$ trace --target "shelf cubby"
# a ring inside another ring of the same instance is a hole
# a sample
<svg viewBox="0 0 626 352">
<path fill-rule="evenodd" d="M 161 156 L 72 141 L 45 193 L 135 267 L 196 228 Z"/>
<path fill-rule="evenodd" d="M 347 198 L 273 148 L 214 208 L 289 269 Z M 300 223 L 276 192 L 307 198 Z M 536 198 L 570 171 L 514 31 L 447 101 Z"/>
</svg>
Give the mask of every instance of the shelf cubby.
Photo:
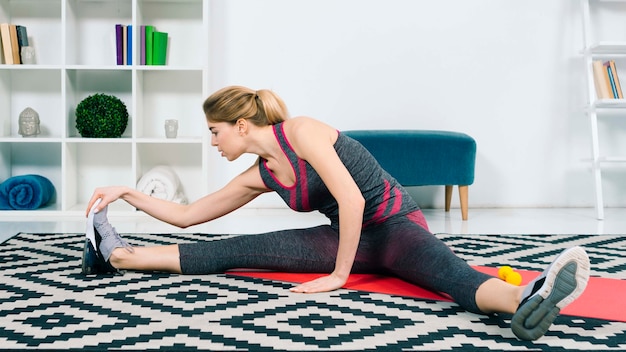
<svg viewBox="0 0 626 352">
<path fill-rule="evenodd" d="M 198 55 L 199 51 L 205 50 L 207 42 L 206 21 L 202 20 L 206 17 L 207 3 L 199 0 L 165 1 L 145 0 L 137 0 L 137 18 L 136 27 L 143 25 L 154 25 L 155 30 L 168 33 L 168 67 L 195 67 L 200 68 L 205 66 L 204 55 Z"/>
<path fill-rule="evenodd" d="M 131 0 L 105 1 L 68 0 L 67 4 L 65 34 L 66 32 L 66 65 L 104 66 L 116 66 L 116 47 L 115 24 L 121 24 L 127 25 L 132 24 L 132 4 Z"/>
<path fill-rule="evenodd" d="M 40 129 L 41 133 L 37 138 L 61 138 L 63 134 L 62 98 L 61 79 L 61 71 L 57 69 L 42 69 L 31 66 L 32 68 L 9 70 L 0 67 L 0 90 L 7 93 L 5 97 L 5 104 L 3 104 L 2 113 L 5 120 L 0 134 L 4 137 L 22 138 L 19 134 L 19 117 L 23 110 L 29 107 L 33 109 L 38 113 L 40 120 Z"/>
<path fill-rule="evenodd" d="M 177 119 L 179 123 L 178 138 L 201 137 L 203 132 L 207 129 L 202 108 L 203 97 L 202 92 L 202 71 L 198 70 L 141 70 L 137 73 L 138 91 L 137 95 L 141 97 L 137 112 L 137 119 L 138 127 L 137 138 L 146 138 L 165 137 L 164 123 L 166 119 Z"/>
<path fill-rule="evenodd" d="M 0 0 L 0 23 L 9 23 L 24 26 L 27 28 L 29 43 L 35 50 L 36 65 L 58 66 L 62 64 L 62 50 L 60 50 L 62 43 L 61 39 L 63 26 L 62 19 L 62 9 L 63 5 L 62 0 L 25 0 L 21 1 L 9 0 Z"/>
<path fill-rule="evenodd" d="M 2 168 L 0 172 L 0 179 L 5 179 L 14 176 L 34 174 L 40 175 L 49 179 L 55 187 L 56 195 L 48 205 L 43 210 L 61 210 L 60 199 L 63 193 L 62 184 L 62 180 L 61 157 L 62 159 L 61 147 L 59 143 L 41 141 L 17 142 L 0 143 L 0 156 Z"/>
<path fill-rule="evenodd" d="M 68 69 L 66 72 L 67 119 L 68 137 L 81 137 L 75 125 L 76 118 L 75 113 L 76 108 L 81 101 L 89 96 L 100 93 L 114 96 L 120 99 L 125 104 L 129 114 L 128 126 L 122 135 L 123 138 L 132 138 L 132 123 L 133 113 L 132 71 L 124 69 L 123 70 L 109 69 Z"/>
<path fill-rule="evenodd" d="M 66 144 L 66 160 L 65 171 L 67 187 L 74 190 L 70 196 L 68 193 L 67 206 L 69 210 L 84 209 L 94 190 L 98 187 L 109 185 L 122 185 L 135 187 L 132 176 L 132 143 L 111 140 L 97 141 L 90 140 Z"/>
<path fill-rule="evenodd" d="M 137 183 L 144 174 L 153 168 L 162 165 L 171 167 L 179 178 L 181 183 L 181 188 L 188 199 L 192 201 L 197 199 L 204 195 L 206 187 L 207 180 L 203 178 L 198 166 L 202 165 L 203 151 L 203 147 L 201 143 L 177 143 L 167 144 L 150 142 L 137 144 L 137 166 L 135 180 Z"/>
</svg>

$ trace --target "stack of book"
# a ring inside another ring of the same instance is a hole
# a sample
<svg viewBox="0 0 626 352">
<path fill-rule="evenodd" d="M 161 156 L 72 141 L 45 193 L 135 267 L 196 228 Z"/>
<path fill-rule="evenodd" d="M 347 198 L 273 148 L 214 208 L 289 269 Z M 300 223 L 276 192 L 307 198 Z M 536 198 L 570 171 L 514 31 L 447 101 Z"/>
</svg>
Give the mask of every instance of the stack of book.
<svg viewBox="0 0 626 352">
<path fill-rule="evenodd" d="M 139 43 L 139 62 L 135 64 L 144 65 L 166 65 L 167 59 L 168 33 L 156 31 L 154 26 L 150 25 L 141 25 L 137 34 L 140 38 Z M 132 52 L 133 44 L 132 25 L 128 25 L 116 24 L 116 59 L 117 65 L 132 65 L 133 61 Z"/>
<path fill-rule="evenodd" d="M 605 62 L 598 60 L 594 60 L 592 63 L 593 67 L 594 79 L 595 88 L 596 88 L 597 99 L 601 100 L 604 99 L 623 99 L 622 90 L 614 60 L 610 60 Z"/>
<path fill-rule="evenodd" d="M 28 40 L 26 27 L 18 25 L 6 23 L 0 23 L 0 35 L 2 51 L 5 64 L 22 64 L 21 55 L 21 48 L 29 45 Z"/>
</svg>

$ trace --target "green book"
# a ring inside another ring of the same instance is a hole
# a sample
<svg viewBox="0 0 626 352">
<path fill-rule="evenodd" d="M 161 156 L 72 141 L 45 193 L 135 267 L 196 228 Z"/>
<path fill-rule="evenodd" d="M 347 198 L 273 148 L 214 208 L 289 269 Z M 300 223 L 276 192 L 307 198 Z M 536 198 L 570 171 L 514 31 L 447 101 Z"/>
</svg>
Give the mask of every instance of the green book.
<svg viewBox="0 0 626 352">
<path fill-rule="evenodd" d="M 153 40 L 154 26 L 149 25 L 145 25 L 145 65 L 152 65 L 153 63 Z"/>
<path fill-rule="evenodd" d="M 158 32 L 156 31 L 152 34 L 154 35 L 153 40 L 153 52 L 152 57 L 153 61 L 153 65 L 166 65 L 167 50 L 168 40 L 168 33 L 164 32 Z"/>
</svg>

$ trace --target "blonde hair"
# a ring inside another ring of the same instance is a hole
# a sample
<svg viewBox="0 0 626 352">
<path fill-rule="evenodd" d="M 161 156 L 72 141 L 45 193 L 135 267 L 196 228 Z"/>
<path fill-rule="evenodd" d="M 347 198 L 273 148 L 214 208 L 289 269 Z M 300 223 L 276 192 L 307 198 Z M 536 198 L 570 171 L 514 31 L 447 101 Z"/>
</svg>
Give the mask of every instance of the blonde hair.
<svg viewBox="0 0 626 352">
<path fill-rule="evenodd" d="M 209 122 L 228 122 L 234 125 L 238 119 L 243 118 L 248 120 L 258 126 L 273 125 L 282 122 L 289 118 L 286 106 L 281 98 L 275 93 L 266 89 L 256 91 L 242 86 L 230 86 L 221 89 L 214 93 L 203 102 L 203 109 L 206 117 Z"/>
</svg>

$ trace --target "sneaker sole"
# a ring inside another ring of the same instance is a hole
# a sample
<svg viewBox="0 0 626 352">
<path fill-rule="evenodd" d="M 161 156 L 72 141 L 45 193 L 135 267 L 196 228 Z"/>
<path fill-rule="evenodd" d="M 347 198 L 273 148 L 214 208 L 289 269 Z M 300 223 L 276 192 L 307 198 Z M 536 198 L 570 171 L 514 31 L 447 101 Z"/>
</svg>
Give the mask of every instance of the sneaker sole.
<svg viewBox="0 0 626 352">
<path fill-rule="evenodd" d="M 512 318 L 511 327 L 515 335 L 522 340 L 535 340 L 543 336 L 548 330 L 558 315 L 561 309 L 571 303 L 580 296 L 586 287 L 589 275 L 589 260 L 585 251 L 580 247 L 574 247 L 565 251 L 556 259 L 546 277 L 545 283 L 534 296 L 519 308 Z"/>
<path fill-rule="evenodd" d="M 101 199 L 97 199 L 96 201 L 90 210 L 90 211 L 87 218 L 86 227 L 86 237 L 91 243 L 94 249 L 97 248 L 96 238 L 95 235 L 95 229 L 93 224 L 94 218 L 94 210 L 96 206 L 100 203 Z"/>
<path fill-rule="evenodd" d="M 82 259 L 82 275 L 90 275 L 98 273 L 97 266 L 97 260 L 98 262 L 97 254 L 95 250 L 88 239 L 85 239 L 84 244 Z"/>
</svg>

